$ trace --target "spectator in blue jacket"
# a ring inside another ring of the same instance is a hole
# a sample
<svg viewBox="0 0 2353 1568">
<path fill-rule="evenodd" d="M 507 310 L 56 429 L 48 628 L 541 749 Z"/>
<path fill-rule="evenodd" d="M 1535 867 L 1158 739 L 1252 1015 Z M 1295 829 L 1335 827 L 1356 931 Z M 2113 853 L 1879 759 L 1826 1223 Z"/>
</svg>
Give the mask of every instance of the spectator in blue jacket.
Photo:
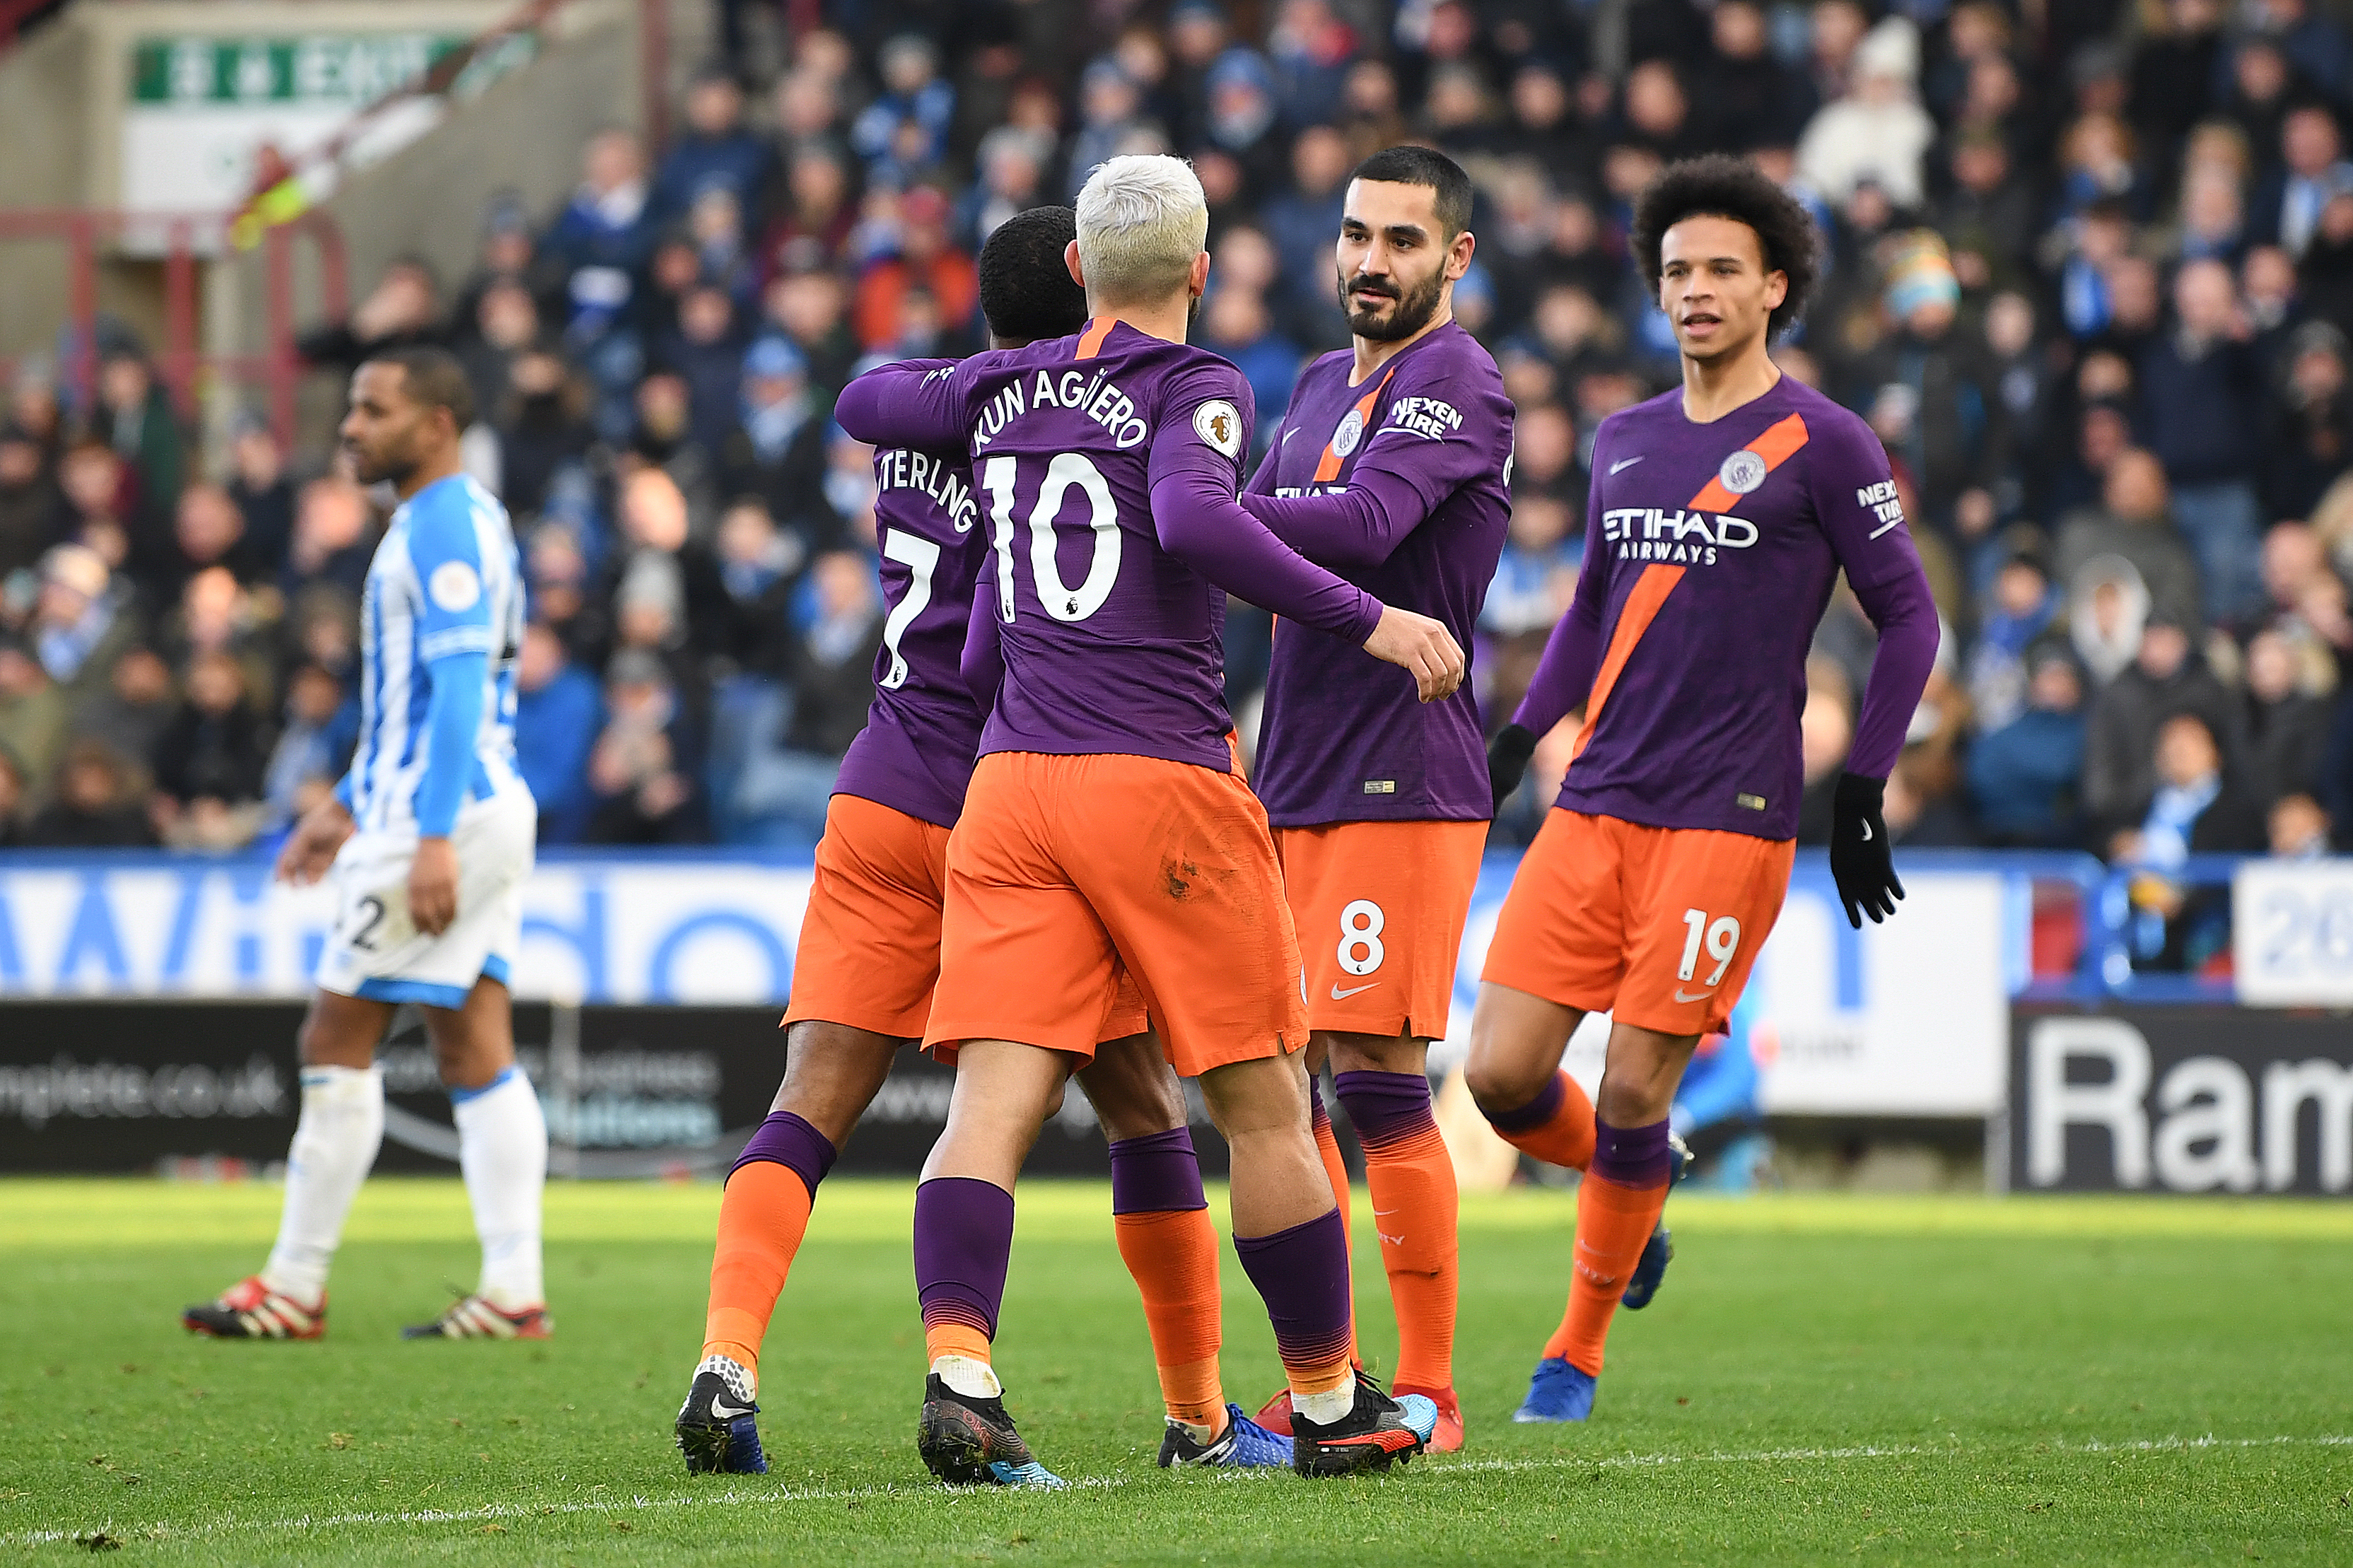
<svg viewBox="0 0 2353 1568">
<path fill-rule="evenodd" d="M 582 839 L 596 804 L 587 777 L 586 759 L 604 721 L 602 692 L 595 677 L 571 662 L 561 639 L 544 623 L 533 622 L 525 631 L 517 670 L 519 690 L 514 731 L 517 767 L 538 804 L 540 841 L 550 844 L 570 844 Z"/>
<path fill-rule="evenodd" d="M 698 196 L 712 189 L 724 189 L 734 197 L 740 211 L 750 211 L 769 174 L 772 153 L 767 144 L 743 126 L 744 96 L 733 77 L 715 66 L 700 73 L 689 88 L 684 105 L 685 132 L 664 158 L 653 184 L 651 216 L 658 223 L 682 217 Z"/>
<path fill-rule="evenodd" d="M 546 236 L 543 248 L 563 271 L 566 306 L 566 341 L 598 391 L 596 423 L 600 433 L 616 441 L 627 437 L 631 389 L 643 372 L 643 348 L 629 322 L 638 280 L 657 240 L 641 145 L 634 132 L 614 128 L 596 134 L 584 152 L 584 180 Z"/>
<path fill-rule="evenodd" d="M 2028 707 L 2014 721 L 1980 737 L 1969 750 L 1966 784 L 1976 810 L 1981 840 L 1989 845 L 2024 847 L 2063 847 L 2080 844 L 2083 830 L 2079 801 L 2085 733 L 2082 676 L 2066 648 L 2054 638 L 2029 650 Z"/>
<path fill-rule="evenodd" d="M 2211 258 L 2187 262 L 2175 278 L 2173 329 L 2150 343 L 2142 355 L 2140 382 L 2149 448 L 2162 463 L 2170 484 L 2175 518 L 2199 561 L 2206 618 L 2228 624 L 2261 607 L 2262 591 L 2257 564 L 2260 509 L 2254 481 L 2258 458 L 2258 418 L 2267 401 L 2260 372 L 2248 342 L 2253 328 L 2241 309 L 2232 271 L 2224 263 Z"/>
</svg>

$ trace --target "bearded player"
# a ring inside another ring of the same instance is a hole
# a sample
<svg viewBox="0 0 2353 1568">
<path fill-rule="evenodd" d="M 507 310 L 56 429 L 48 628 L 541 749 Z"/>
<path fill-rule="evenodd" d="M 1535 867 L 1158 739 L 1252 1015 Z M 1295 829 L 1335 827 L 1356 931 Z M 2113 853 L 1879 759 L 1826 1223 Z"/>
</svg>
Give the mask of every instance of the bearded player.
<svg viewBox="0 0 2353 1568">
<path fill-rule="evenodd" d="M 1427 1401 L 1397 1402 L 1352 1371 L 1345 1237 L 1308 1126 L 1299 962 L 1265 814 L 1236 770 L 1223 695 L 1222 612 L 1227 588 L 1414 670 L 1423 699 L 1445 697 L 1461 680 L 1461 652 L 1440 624 L 1379 602 L 1282 547 L 1235 500 L 1250 426 L 1248 385 L 1229 363 L 1184 342 L 1208 274 L 1206 204 L 1198 178 L 1176 158 L 1124 155 L 1095 169 L 1081 195 L 1071 266 L 1095 314 L 1082 334 L 928 373 L 885 366 L 844 391 L 836 417 L 853 437 L 890 444 L 969 440 L 996 546 L 994 611 L 1005 676 L 949 854 L 940 981 L 926 1046 L 955 1052 L 959 1072 L 948 1121 L 916 1194 L 914 1258 L 931 1364 L 920 1431 L 924 1461 L 944 1480 L 978 1479 L 1012 1436 L 989 1353 L 1011 1246 L 1017 1173 L 1067 1074 L 1092 1055 L 1121 965 L 1135 977 L 1176 1070 L 1195 1077 L 1231 1152 L 1236 1249 L 1267 1304 L 1294 1399 L 1294 1468 L 1314 1475 L 1385 1468 L 1420 1450 L 1436 1415 Z"/>
<path fill-rule="evenodd" d="M 820 843 L 786 1020 L 787 1068 L 771 1113 L 745 1147 L 724 1188 L 712 1274 L 703 1353 L 675 1427 L 690 1471 L 765 1472 L 755 1405 L 762 1341 L 803 1238 L 818 1188 L 902 1046 L 923 1036 L 937 975 L 946 845 L 961 813 L 996 680 L 978 691 L 959 669 L 987 538 L 963 451 L 881 447 L 874 457 L 886 622 L 869 723 L 847 752 Z M 1219 1394 L 1217 1243 L 1188 1131 L 1185 1102 L 1131 988 L 1124 988 L 1083 1081 L 1109 1137 L 1117 1237 L 1144 1297 L 1169 1413 L 1160 1462 L 1237 1468 L 1289 1464 L 1290 1444 L 1260 1431 Z M 1069 207 L 1039 207 L 1018 214 L 993 231 L 978 259 L 981 302 L 997 349 L 1074 334 L 1086 325 L 1086 298 L 1063 264 L 1076 225 Z M 1014 1455 L 987 1474 L 991 1482 L 1052 1484 L 1034 1459 Z"/>
<path fill-rule="evenodd" d="M 1392 1393 L 1427 1394 L 1440 1412 L 1432 1447 L 1459 1449 L 1464 1432 L 1451 1371 L 1457 1296 L 1456 1191 L 1452 1163 L 1433 1120 L 1427 1068 L 1429 1041 L 1446 1035 L 1455 965 L 1493 810 L 1482 721 L 1472 687 L 1423 704 L 1410 678 L 1341 637 L 1287 621 L 1275 633 L 1254 782 L 1271 823 L 1305 970 L 1313 1074 L 1328 1053 L 1337 1094 L 1365 1144 L 1368 1186 L 1400 1340 Z M 1308 366 L 1242 503 L 1282 540 L 1380 599 L 1437 617 L 1467 649 L 1506 535 L 1513 410 L 1492 357 L 1452 319 L 1452 289 L 1472 260 L 1472 180 L 1450 157 L 1421 147 L 1396 147 L 1375 153 L 1354 171 L 1336 245 L 1337 287 L 1355 342 Z M 1347 1178 L 1319 1099 L 1314 1106 L 1320 1143 L 1345 1219 Z M 1259 1418 L 1276 1431 L 1288 1427 L 1287 1398 L 1279 1394 Z"/>
<path fill-rule="evenodd" d="M 1831 865 L 1851 923 L 1885 919 L 1902 896 L 1881 815 L 1882 792 L 1939 645 L 1936 611 L 1878 440 L 1862 420 L 1779 370 L 1767 353 L 1770 336 L 1798 316 L 1817 274 L 1814 230 L 1799 205 L 1749 164 L 1716 155 L 1669 166 L 1637 200 L 1630 245 L 1679 342 L 1682 386 L 1605 420 L 1596 435 L 1584 564 L 1570 610 L 1553 633 L 1527 696 L 1490 750 L 1495 797 L 1516 785 L 1536 740 L 1580 706 L 1585 712 L 1559 798 L 1517 871 L 1485 962 L 1466 1075 L 1480 1107 L 1503 1137 L 1542 1160 L 1582 1169 L 1567 1310 L 1534 1373 L 1519 1422 L 1581 1421 L 1589 1415 L 1609 1320 L 1660 1218 L 1672 1169 L 1669 1104 L 1698 1038 L 1723 1030 L 1783 902 L 1792 861 L 1801 778 L 1799 733 L 1808 647 L 1841 568 L 1880 636 L 1836 803 Z M 1613 1020 L 1597 1104 L 1557 1068 L 1567 1040 L 1586 1013 L 1606 1010 Z"/>
<path fill-rule="evenodd" d="M 431 1321 L 403 1331 L 407 1338 L 545 1338 L 550 1327 L 543 1286 L 542 1201 L 547 1154 L 545 1124 L 533 1087 L 515 1064 L 508 978 L 521 941 L 522 889 L 533 866 L 536 805 L 513 764 L 515 664 L 524 622 L 519 557 L 503 507 L 460 468 L 459 437 L 474 416 L 465 371 L 450 353 L 411 347 L 375 354 L 354 372 L 341 439 L 362 483 L 389 482 L 401 500 L 371 563 L 362 604 L 363 678 L 360 742 L 347 775 L 289 837 L 276 868 L 280 879 L 307 885 L 332 870 L 337 910 L 299 1040 L 301 1105 L 289 1159 L 280 1231 L 263 1270 L 182 1315 L 189 1330 L 222 1338 L 314 1339 L 324 1333 L 327 1273 L 349 1208 L 380 1147 L 385 1121 L 384 1082 L 374 1055 L 398 1005 L 418 1004 L 457 1127 L 460 1164 L 483 1254 L 479 1285 Z"/>
</svg>

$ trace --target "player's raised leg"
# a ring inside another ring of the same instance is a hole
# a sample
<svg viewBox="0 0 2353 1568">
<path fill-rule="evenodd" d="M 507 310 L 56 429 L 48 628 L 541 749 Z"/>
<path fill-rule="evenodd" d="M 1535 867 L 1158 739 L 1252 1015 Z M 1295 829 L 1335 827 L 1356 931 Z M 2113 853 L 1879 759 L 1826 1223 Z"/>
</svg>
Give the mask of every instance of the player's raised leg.
<svg viewBox="0 0 2353 1568">
<path fill-rule="evenodd" d="M 543 1255 L 543 1205 L 547 1158 L 547 1130 L 537 1095 L 514 1058 L 510 993 L 500 980 L 485 975 L 475 983 L 459 1008 L 424 1007 L 427 1028 L 459 1133 L 460 1167 L 483 1256 L 477 1287 L 432 1321 L 403 1330 L 406 1338 L 545 1338 L 552 1325 L 546 1310 Z"/>
<path fill-rule="evenodd" d="M 394 1011 L 392 1005 L 322 992 L 315 993 L 298 1037 L 301 1099 L 297 1129 L 289 1152 L 280 1232 L 265 1266 L 211 1301 L 185 1308 L 182 1321 L 190 1331 L 222 1338 L 314 1339 L 324 1334 L 328 1273 L 348 1211 L 380 1148 L 385 1119 L 382 1075 L 374 1063 L 375 1052 Z"/>
</svg>

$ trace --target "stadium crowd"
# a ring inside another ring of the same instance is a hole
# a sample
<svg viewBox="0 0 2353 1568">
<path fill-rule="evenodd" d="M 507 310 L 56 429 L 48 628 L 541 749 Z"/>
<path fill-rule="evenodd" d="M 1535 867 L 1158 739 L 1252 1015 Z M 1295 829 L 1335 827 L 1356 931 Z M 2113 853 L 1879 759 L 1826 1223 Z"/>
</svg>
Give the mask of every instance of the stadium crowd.
<svg viewBox="0 0 2353 1568">
<path fill-rule="evenodd" d="M 720 5 L 728 55 L 693 80 L 670 146 L 611 129 L 583 147 L 578 188 L 553 213 L 494 203 L 468 279 L 396 260 L 344 321 L 304 345 L 323 373 L 392 343 L 443 342 L 470 367 L 479 409 L 469 464 L 513 512 L 531 587 L 517 740 L 548 843 L 809 843 L 866 702 L 881 629 L 868 452 L 830 426 L 833 395 L 865 363 L 982 347 L 973 255 L 995 224 L 1028 205 L 1069 200 L 1093 163 L 1123 151 L 1189 156 L 1211 198 L 1214 269 L 1198 334 L 1248 374 L 1262 450 L 1306 357 L 1345 344 L 1329 256 L 1348 169 L 1378 146 L 1425 139 L 1463 161 L 1481 183 L 1477 260 L 1455 310 L 1495 353 L 1518 409 L 1512 529 L 1476 650 L 1490 724 L 1507 718 L 1578 570 L 1592 436 L 1601 418 L 1675 383 L 1675 344 L 1624 253 L 1630 200 L 1664 161 L 1714 148 L 1752 156 L 1817 213 L 1830 262 L 1822 292 L 1778 363 L 1866 416 L 1885 444 L 1946 623 L 1942 657 L 1885 797 L 1890 829 L 1913 845 L 2074 847 L 2160 868 L 2203 850 L 2307 855 L 2353 841 L 2353 35 L 2307 0 L 2066 0 L 2015 11 L 1997 0 L 1781 3 L 1269 0 L 1265 5 L 1061 0 L 827 4 L 828 25 L 785 40 L 748 0 Z M 37 373 L 13 387 L 0 451 L 0 844 L 236 848 L 280 829 L 341 772 L 356 730 L 356 593 L 382 519 L 326 449 L 284 452 L 258 421 L 204 453 L 134 341 L 111 340 L 87 407 Z M 1843 590 L 1818 637 L 1804 720 L 1809 840 L 1823 837 L 1873 638 Z M 1241 714 L 1263 678 L 1271 624 L 1239 604 L 1229 622 L 1229 679 Z M 1529 837 L 1564 765 L 1567 735 L 1550 738 L 1499 831 Z"/>
</svg>

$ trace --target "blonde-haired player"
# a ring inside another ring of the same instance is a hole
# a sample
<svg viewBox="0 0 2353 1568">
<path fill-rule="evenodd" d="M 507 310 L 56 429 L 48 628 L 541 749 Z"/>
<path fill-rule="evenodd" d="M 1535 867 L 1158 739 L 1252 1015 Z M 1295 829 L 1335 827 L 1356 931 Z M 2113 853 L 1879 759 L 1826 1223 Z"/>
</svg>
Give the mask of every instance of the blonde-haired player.
<svg viewBox="0 0 2353 1568">
<path fill-rule="evenodd" d="M 947 1481 L 988 1480 L 1001 1455 L 1028 1454 L 1005 1411 L 990 1353 L 1012 1238 L 1015 1177 L 1067 1077 L 1093 1053 L 1123 963 L 1137 982 L 1176 1071 L 1199 1078 L 1211 1114 L 1233 1150 L 1232 1218 L 1238 1253 L 1268 1305 L 1294 1400 L 1294 1466 L 1313 1475 L 1385 1468 L 1420 1450 L 1437 1415 L 1427 1400 L 1403 1405 L 1352 1373 L 1345 1243 L 1308 1122 L 1299 957 L 1265 815 L 1235 768 L 1223 689 L 1221 620 L 1228 588 L 1412 670 L 1425 700 L 1449 694 L 1461 679 L 1462 652 L 1439 623 L 1388 607 L 1284 548 L 1236 502 L 1252 409 L 1247 383 L 1229 363 L 1183 341 L 1208 277 L 1206 203 L 1191 169 L 1174 158 L 1122 157 L 1097 168 L 1080 196 L 1070 264 L 1095 312 L 1082 333 L 932 371 L 884 366 L 844 391 L 835 417 L 856 439 L 909 447 L 968 442 L 996 553 L 971 634 L 1000 650 L 1005 675 L 949 854 L 940 978 L 925 1041 L 959 1063 L 950 1117 L 916 1193 L 914 1260 L 931 1363 L 920 1436 L 926 1465 Z"/>
</svg>

